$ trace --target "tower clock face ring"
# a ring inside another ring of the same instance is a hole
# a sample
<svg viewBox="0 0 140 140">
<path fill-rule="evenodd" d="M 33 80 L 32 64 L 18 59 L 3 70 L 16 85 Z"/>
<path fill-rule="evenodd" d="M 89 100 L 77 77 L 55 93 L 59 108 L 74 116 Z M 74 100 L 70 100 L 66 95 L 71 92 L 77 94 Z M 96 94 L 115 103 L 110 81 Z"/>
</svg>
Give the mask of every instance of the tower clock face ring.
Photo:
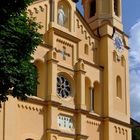
<svg viewBox="0 0 140 140">
<path fill-rule="evenodd" d="M 115 47 L 117 48 L 115 49 L 119 52 L 122 52 L 124 48 L 124 46 L 123 39 L 120 37 L 122 36 L 120 36 L 116 33 L 115 33 L 113 38 Z"/>
<path fill-rule="evenodd" d="M 115 44 L 118 49 L 121 49 L 122 45 L 122 42 L 120 38 L 118 37 L 116 37 L 115 40 Z"/>
<path fill-rule="evenodd" d="M 68 79 L 63 76 L 57 76 L 57 95 L 62 98 L 66 99 L 66 98 L 70 97 L 71 93 L 71 87 L 69 81 L 67 80 Z"/>
</svg>

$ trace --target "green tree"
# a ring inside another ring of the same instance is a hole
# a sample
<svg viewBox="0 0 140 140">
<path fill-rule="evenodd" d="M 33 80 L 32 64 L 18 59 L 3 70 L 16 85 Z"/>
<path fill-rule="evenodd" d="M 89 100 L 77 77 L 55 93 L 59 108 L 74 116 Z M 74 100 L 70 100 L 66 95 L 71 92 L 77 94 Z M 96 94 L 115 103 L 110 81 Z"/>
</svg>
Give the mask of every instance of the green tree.
<svg viewBox="0 0 140 140">
<path fill-rule="evenodd" d="M 140 140 L 140 128 L 136 127 L 138 128 L 135 127 L 133 128 L 132 129 L 132 140 Z"/>
<path fill-rule="evenodd" d="M 17 16 L 21 14 L 22 12 L 26 10 L 26 8 L 35 0 L 1 0 L 0 3 L 1 1 L 0 8 L 0 23 L 7 21 L 10 17 Z"/>
<path fill-rule="evenodd" d="M 26 99 L 28 95 L 35 95 L 36 93 L 37 79 L 37 71 L 33 63 L 32 62 L 33 58 L 32 55 L 35 51 L 36 47 L 42 42 L 42 35 L 36 31 L 40 28 L 39 24 L 35 22 L 34 18 L 29 18 L 27 15 L 26 10 L 27 6 L 33 2 L 33 0 L 2 0 L 2 2 L 0 5 L 0 20 L 0 33 L 0 101 L 4 102 L 9 99 L 8 98 L 9 93 L 10 94 L 14 97 L 16 97 L 23 100 Z"/>
<path fill-rule="evenodd" d="M 137 121 L 131 118 L 132 132 L 132 140 L 140 140 L 140 123 Z"/>
</svg>

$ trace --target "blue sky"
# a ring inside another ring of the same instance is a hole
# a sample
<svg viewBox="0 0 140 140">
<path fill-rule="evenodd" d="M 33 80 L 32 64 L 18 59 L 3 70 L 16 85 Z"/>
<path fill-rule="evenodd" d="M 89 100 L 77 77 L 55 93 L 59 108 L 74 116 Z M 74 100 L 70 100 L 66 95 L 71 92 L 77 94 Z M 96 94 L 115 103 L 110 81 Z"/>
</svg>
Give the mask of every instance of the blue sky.
<svg viewBox="0 0 140 140">
<path fill-rule="evenodd" d="M 128 34 L 129 36 L 129 45 L 130 49 L 129 53 L 129 57 L 130 75 L 130 94 L 131 112 L 131 117 L 132 117 L 140 122 L 140 0 L 122 0 L 123 8 L 122 6 L 123 12 L 123 16 L 124 32 Z M 77 5 L 78 9 L 81 11 L 83 10 L 81 4 L 81 0 L 80 0 Z"/>
<path fill-rule="evenodd" d="M 123 2 L 123 8 L 122 6 L 123 10 L 123 17 L 124 31 L 128 34 L 130 34 L 130 31 L 131 27 L 139 21 L 140 21 L 140 0 L 122 0 Z"/>
</svg>

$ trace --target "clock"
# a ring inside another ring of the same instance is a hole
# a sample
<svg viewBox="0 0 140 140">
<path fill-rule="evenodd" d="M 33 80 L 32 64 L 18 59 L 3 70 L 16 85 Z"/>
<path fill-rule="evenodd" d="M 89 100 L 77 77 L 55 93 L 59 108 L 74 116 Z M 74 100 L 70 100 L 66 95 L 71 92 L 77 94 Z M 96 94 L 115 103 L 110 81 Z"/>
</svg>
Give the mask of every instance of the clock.
<svg viewBox="0 0 140 140">
<path fill-rule="evenodd" d="M 122 37 L 117 33 L 115 33 L 113 37 L 114 43 L 116 49 L 120 54 L 124 49 L 124 45 Z"/>
</svg>

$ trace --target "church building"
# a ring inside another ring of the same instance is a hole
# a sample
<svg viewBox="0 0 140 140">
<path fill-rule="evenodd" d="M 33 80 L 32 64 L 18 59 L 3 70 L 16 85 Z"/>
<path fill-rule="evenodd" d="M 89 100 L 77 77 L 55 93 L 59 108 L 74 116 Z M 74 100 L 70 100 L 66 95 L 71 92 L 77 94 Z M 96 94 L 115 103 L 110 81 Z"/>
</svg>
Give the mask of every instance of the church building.
<svg viewBox="0 0 140 140">
<path fill-rule="evenodd" d="M 82 0 L 82 4 L 84 9 L 84 17 L 76 8 L 76 0 L 37 0 L 27 8 L 29 16 L 36 17 L 36 21 L 40 23 L 43 27 L 38 31 L 43 34 L 43 43 L 38 46 L 34 55 L 34 63 L 37 68 L 39 76 L 38 79 L 39 83 L 37 87 L 37 95 L 29 97 L 27 101 L 21 101 L 10 97 L 7 102 L 2 104 L 2 108 L 0 108 L 0 140 L 131 140 L 130 109 L 129 82 L 129 76 L 128 53 L 129 49 L 128 44 L 128 36 L 123 32 L 122 15 L 122 0 Z"/>
</svg>

